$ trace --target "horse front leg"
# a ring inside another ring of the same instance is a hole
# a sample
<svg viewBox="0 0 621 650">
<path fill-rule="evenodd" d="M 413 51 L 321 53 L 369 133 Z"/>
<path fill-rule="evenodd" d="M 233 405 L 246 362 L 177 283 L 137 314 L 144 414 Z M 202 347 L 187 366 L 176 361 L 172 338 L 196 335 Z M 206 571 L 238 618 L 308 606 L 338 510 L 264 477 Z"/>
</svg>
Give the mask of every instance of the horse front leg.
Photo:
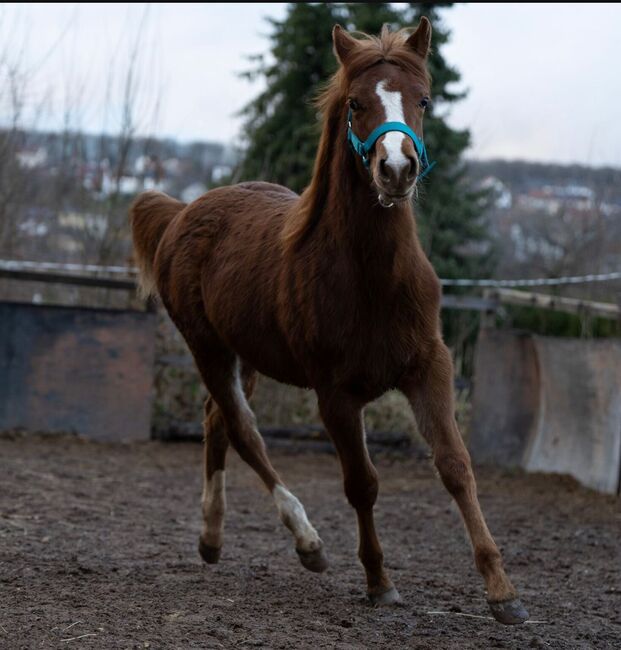
<svg viewBox="0 0 621 650">
<path fill-rule="evenodd" d="M 453 366 L 450 354 L 444 343 L 438 341 L 432 352 L 420 367 L 415 367 L 406 377 L 400 387 L 410 402 L 420 431 L 431 447 L 435 465 L 446 488 L 458 505 L 471 541 L 476 565 L 485 582 L 488 596 L 488 603 L 495 618 L 503 624 L 519 624 L 528 619 L 528 613 L 518 598 L 516 590 L 505 573 L 500 552 L 487 526 L 478 500 L 476 484 L 469 454 L 465 446 L 454 417 Z"/>
<path fill-rule="evenodd" d="M 373 509 L 378 493 L 378 483 L 377 472 L 370 459 L 366 445 L 361 407 L 344 395 L 335 395 L 323 396 L 319 394 L 320 412 L 327 430 L 335 445 L 342 468 L 345 494 L 349 502 L 357 512 L 359 542 L 358 555 L 366 573 L 369 598 L 374 605 L 388 605 L 400 602 L 400 596 L 384 569 L 382 549 L 375 529 Z"/>
</svg>

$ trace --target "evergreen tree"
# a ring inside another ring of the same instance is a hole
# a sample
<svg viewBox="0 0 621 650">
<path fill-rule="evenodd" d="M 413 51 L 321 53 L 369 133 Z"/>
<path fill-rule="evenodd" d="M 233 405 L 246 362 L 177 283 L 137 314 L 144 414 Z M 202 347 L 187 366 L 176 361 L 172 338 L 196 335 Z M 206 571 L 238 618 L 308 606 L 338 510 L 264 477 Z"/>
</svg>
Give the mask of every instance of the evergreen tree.
<svg viewBox="0 0 621 650">
<path fill-rule="evenodd" d="M 369 34 L 378 34 L 385 23 L 394 29 L 398 29 L 405 26 L 402 22 L 402 14 L 389 3 L 348 3 L 341 8 L 342 18 L 341 24 L 349 30 L 363 32 Z"/>
<path fill-rule="evenodd" d="M 333 5 L 328 3 L 298 3 L 290 5 L 286 18 L 281 21 L 270 19 L 273 30 L 271 37 L 272 44 L 269 61 L 263 56 L 256 57 L 257 69 L 244 74 L 251 80 L 260 77 L 266 81 L 266 89 L 244 109 L 247 150 L 237 175 L 240 180 L 265 180 L 281 184 L 299 192 L 309 183 L 320 131 L 318 116 L 313 104 L 319 85 L 327 80 L 336 70 L 336 62 L 332 50 L 331 31 L 337 19 Z"/>
</svg>

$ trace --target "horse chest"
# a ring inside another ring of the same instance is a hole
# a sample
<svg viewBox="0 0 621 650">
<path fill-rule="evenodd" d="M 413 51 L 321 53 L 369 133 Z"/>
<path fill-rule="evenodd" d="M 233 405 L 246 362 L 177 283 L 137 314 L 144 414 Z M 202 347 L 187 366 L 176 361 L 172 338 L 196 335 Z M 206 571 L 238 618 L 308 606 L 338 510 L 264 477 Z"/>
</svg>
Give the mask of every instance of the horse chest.
<svg viewBox="0 0 621 650">
<path fill-rule="evenodd" d="M 322 376 L 329 375 L 334 383 L 345 386 L 366 399 L 373 399 L 396 385 L 410 364 L 415 351 L 416 335 L 414 315 L 407 309 L 398 310 L 388 301 L 378 304 L 366 303 L 364 307 L 352 307 L 348 309 L 342 305 L 334 307 L 332 320 L 319 330 L 306 355 L 316 367 L 316 371 Z"/>
</svg>

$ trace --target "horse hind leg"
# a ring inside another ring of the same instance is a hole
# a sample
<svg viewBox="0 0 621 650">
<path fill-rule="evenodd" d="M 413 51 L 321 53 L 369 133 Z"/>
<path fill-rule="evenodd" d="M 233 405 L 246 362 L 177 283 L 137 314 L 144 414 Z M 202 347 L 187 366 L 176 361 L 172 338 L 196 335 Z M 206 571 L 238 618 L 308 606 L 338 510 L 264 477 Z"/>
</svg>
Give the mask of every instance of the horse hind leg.
<svg viewBox="0 0 621 650">
<path fill-rule="evenodd" d="M 228 398 L 224 403 L 229 403 L 231 408 L 227 414 L 227 430 L 230 442 L 239 454 L 260 476 L 273 497 L 280 519 L 293 535 L 296 542 L 296 551 L 303 566 L 314 572 L 322 572 L 329 566 L 323 547 L 323 543 L 317 532 L 308 519 L 304 507 L 297 497 L 289 491 L 271 464 L 264 442 L 256 427 L 256 422 L 240 384 L 240 365 L 237 361 L 233 374 L 233 390 L 229 392 Z"/>
<path fill-rule="evenodd" d="M 210 396 L 205 403 L 204 436 L 204 468 L 202 502 L 203 529 L 199 539 L 199 553 L 206 563 L 213 564 L 219 561 L 223 539 L 224 518 L 226 507 L 225 482 L 225 463 L 227 450 L 229 445 L 222 416 L 214 400 Z"/>
<path fill-rule="evenodd" d="M 205 527 L 199 543 L 200 555 L 208 562 L 217 562 L 219 550 L 224 509 L 224 451 L 221 455 L 222 472 L 219 476 L 217 467 L 210 476 L 210 454 L 216 462 L 218 445 L 210 440 L 214 433 L 221 442 L 221 431 L 225 431 L 227 439 L 243 460 L 255 470 L 273 497 L 279 516 L 296 540 L 296 550 L 304 567 L 315 572 L 323 572 L 328 564 L 321 539 L 308 519 L 303 505 L 286 487 L 269 460 L 264 442 L 257 429 L 255 419 L 246 398 L 251 393 L 254 383 L 254 371 L 242 366 L 233 353 L 221 346 L 217 351 L 212 349 L 208 355 L 195 355 L 199 369 L 217 409 L 209 418 L 209 440 L 206 446 L 206 477 L 203 507 Z M 220 523 L 220 538 L 216 534 Z"/>
<path fill-rule="evenodd" d="M 220 558 L 223 539 L 224 520 L 226 508 L 225 477 L 225 463 L 229 442 L 222 413 L 212 397 L 208 397 L 205 402 L 204 411 L 205 415 L 203 424 L 204 432 L 204 475 L 202 499 L 203 530 L 199 538 L 199 552 L 203 560 L 209 564 L 216 564 Z M 242 379 L 243 389 L 246 397 L 250 399 L 256 383 L 256 372 L 248 367 L 242 367 Z"/>
</svg>

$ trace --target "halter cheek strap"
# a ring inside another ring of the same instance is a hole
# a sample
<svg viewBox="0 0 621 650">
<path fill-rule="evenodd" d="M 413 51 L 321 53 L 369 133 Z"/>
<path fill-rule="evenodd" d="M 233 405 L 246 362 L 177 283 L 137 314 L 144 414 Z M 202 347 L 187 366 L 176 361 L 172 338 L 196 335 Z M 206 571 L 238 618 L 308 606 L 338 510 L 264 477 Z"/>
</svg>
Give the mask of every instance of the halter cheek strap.
<svg viewBox="0 0 621 650">
<path fill-rule="evenodd" d="M 385 122 L 373 130 L 365 141 L 360 140 L 357 135 L 353 132 L 352 125 L 352 110 L 350 109 L 348 113 L 347 132 L 347 139 L 353 150 L 361 157 L 365 167 L 369 168 L 369 154 L 378 139 L 387 132 L 401 132 L 408 136 L 412 141 L 417 152 L 422 170 L 417 179 L 419 180 L 425 177 L 435 165 L 435 161 L 430 163 L 429 162 L 426 150 L 424 143 L 407 124 L 400 122 Z"/>
</svg>

